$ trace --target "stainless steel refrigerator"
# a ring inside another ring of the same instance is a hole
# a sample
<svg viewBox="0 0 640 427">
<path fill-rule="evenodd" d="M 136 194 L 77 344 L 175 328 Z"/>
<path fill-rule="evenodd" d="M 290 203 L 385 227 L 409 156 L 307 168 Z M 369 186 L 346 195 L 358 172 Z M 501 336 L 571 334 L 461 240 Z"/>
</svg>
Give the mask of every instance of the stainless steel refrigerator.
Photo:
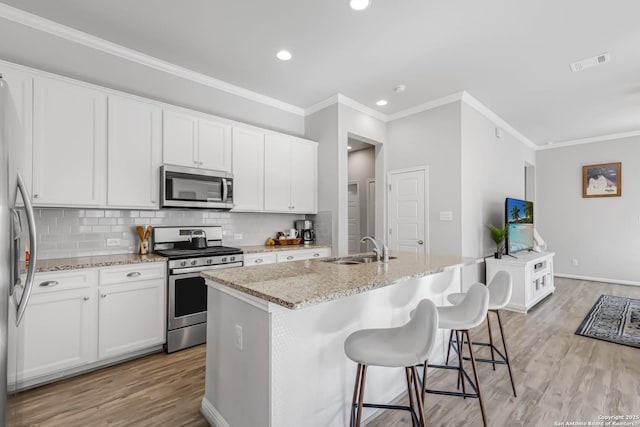
<svg viewBox="0 0 640 427">
<path fill-rule="evenodd" d="M 19 138 L 14 138 L 15 135 L 7 124 L 14 107 L 9 101 L 8 84 L 0 75 L 0 389 L 0 426 L 13 425 L 19 422 L 8 408 L 8 392 L 7 374 L 9 347 L 8 337 L 10 322 L 17 326 L 23 318 L 31 292 L 37 260 L 37 241 L 34 214 L 25 182 L 17 165 L 19 156 L 23 149 Z M 27 269 L 26 279 L 21 280 L 21 274 L 26 265 L 20 256 L 24 253 L 22 237 L 26 231 L 30 249 L 30 259 Z"/>
</svg>

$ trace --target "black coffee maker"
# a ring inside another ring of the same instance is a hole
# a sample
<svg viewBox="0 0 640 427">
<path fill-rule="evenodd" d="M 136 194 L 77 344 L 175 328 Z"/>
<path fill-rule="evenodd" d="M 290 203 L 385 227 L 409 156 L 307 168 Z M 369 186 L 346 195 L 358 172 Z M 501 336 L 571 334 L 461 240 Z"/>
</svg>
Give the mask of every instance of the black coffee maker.
<svg viewBox="0 0 640 427">
<path fill-rule="evenodd" d="M 315 231 L 313 227 L 313 221 L 309 220 L 295 220 L 295 227 L 298 231 L 298 235 L 301 239 L 301 243 L 306 245 L 315 243 L 316 238 Z"/>
</svg>

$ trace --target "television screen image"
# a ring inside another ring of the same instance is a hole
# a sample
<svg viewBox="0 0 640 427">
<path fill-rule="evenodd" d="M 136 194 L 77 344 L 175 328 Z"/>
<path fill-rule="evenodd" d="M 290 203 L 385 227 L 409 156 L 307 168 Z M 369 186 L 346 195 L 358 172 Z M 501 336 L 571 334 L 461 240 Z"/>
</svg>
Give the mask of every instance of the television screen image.
<svg viewBox="0 0 640 427">
<path fill-rule="evenodd" d="M 505 204 L 505 221 L 507 232 L 507 241 L 506 250 L 507 254 L 511 254 L 520 251 L 533 249 L 534 243 L 533 205 L 533 203 L 528 201 L 516 199 L 507 198 Z"/>
</svg>

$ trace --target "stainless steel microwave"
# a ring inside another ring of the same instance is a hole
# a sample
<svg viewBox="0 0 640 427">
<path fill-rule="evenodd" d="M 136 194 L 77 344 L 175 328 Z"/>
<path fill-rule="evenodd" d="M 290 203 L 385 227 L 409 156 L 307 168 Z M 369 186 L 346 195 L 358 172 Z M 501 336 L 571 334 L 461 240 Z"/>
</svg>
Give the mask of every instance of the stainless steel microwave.
<svg viewBox="0 0 640 427">
<path fill-rule="evenodd" d="M 233 209 L 233 175 L 226 172 L 170 165 L 162 165 L 160 171 L 161 207 L 199 208 L 223 210 Z"/>
</svg>

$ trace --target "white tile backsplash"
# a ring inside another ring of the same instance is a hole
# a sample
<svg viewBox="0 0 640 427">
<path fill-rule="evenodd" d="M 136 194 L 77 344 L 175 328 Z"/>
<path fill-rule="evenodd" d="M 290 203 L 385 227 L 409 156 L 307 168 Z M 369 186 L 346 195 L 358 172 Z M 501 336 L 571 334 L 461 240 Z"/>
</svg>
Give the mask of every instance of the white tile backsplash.
<svg viewBox="0 0 640 427">
<path fill-rule="evenodd" d="M 135 253 L 138 249 L 138 238 L 135 225 L 172 226 L 209 225 L 221 225 L 223 229 L 223 243 L 227 245 L 254 245 L 264 243 L 267 237 L 275 236 L 277 232 L 293 228 L 295 219 L 304 219 L 304 215 L 249 213 L 212 212 L 204 210 L 170 210 L 150 211 L 79 209 L 41 208 L 35 210 L 39 249 L 39 257 L 43 259 L 129 253 Z M 106 238 L 116 238 L 121 240 L 120 246 L 106 247 Z M 243 240 L 233 240 L 234 234 L 243 234 Z M 25 235 L 23 241 L 27 241 Z"/>
</svg>

